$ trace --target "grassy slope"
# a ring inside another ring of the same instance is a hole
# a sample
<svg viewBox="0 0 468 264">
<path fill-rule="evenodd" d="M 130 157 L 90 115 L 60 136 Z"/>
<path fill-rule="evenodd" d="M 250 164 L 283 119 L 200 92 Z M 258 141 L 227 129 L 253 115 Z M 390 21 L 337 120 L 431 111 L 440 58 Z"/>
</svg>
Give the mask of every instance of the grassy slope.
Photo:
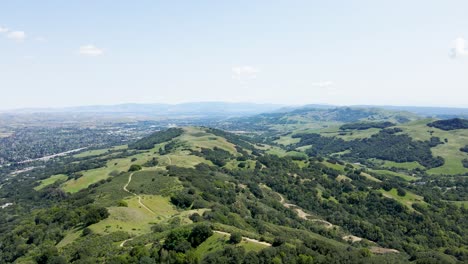
<svg viewBox="0 0 468 264">
<path fill-rule="evenodd" d="M 468 140 L 468 130 L 464 129 L 448 131 L 441 130 L 436 128 L 429 127 L 425 124 L 435 121 L 432 119 L 421 120 L 398 126 L 401 128 L 412 137 L 418 140 L 426 140 L 430 139 L 431 135 L 430 131 L 433 131 L 432 136 L 441 138 L 441 140 L 448 139 L 448 143 L 443 144 L 436 147 L 432 148 L 433 155 L 443 157 L 445 161 L 444 165 L 440 167 L 428 170 L 428 173 L 433 174 L 464 174 L 468 173 L 468 168 L 464 168 L 461 162 L 464 158 L 468 158 L 468 154 L 460 151 L 460 148 L 467 144 Z"/>
<path fill-rule="evenodd" d="M 389 191 L 386 191 L 382 189 L 378 190 L 383 193 L 383 195 L 387 197 L 395 200 L 403 204 L 409 208 L 411 210 L 415 210 L 412 208 L 412 204 L 417 203 L 425 204 L 424 199 L 424 198 L 411 192 L 407 191 L 405 196 L 400 196 L 397 194 L 397 190 L 394 188 Z"/>
<path fill-rule="evenodd" d="M 142 207 L 138 202 L 138 198 L 134 196 L 123 199 L 128 203 L 128 207 L 110 207 L 108 208 L 110 215 L 108 218 L 95 224 L 90 226 L 91 229 L 97 233 L 111 233 L 117 231 L 125 231 L 134 235 L 139 235 L 147 233 L 151 231 L 151 225 L 154 223 L 160 222 L 176 214 L 177 211 L 169 201 L 169 197 L 164 197 L 157 195 L 143 195 L 142 198 L 142 203 L 153 211 L 154 214 Z"/>
<path fill-rule="evenodd" d="M 370 169 L 370 172 L 374 173 L 374 174 L 393 177 L 398 177 L 407 181 L 411 181 L 419 179 L 416 177 L 410 176 L 405 174 L 391 171 L 385 170 L 378 170 Z"/>
<path fill-rule="evenodd" d="M 126 149 L 129 147 L 126 145 L 120 145 L 122 146 L 117 146 L 107 149 L 100 149 L 85 151 L 78 154 L 74 155 L 75 158 L 81 158 L 85 157 L 98 156 L 104 154 L 109 151 L 116 150 L 121 150 Z"/>
<path fill-rule="evenodd" d="M 224 234 L 215 233 L 201 244 L 197 247 L 195 253 L 200 259 L 208 254 L 224 249 L 226 245 L 228 245 L 229 236 Z M 268 246 L 248 241 L 242 240 L 237 246 L 244 247 L 246 251 L 253 251 L 257 252 Z"/>
<path fill-rule="evenodd" d="M 232 153 L 233 154 L 237 153 L 234 145 L 223 138 L 210 133 L 207 133 L 204 129 L 195 127 L 186 127 L 184 129 L 185 133 L 179 137 L 180 140 L 188 142 L 194 150 L 199 150 L 203 147 L 204 148 L 208 148 L 212 149 L 215 147 L 221 148 Z"/>
<path fill-rule="evenodd" d="M 53 175 L 46 179 L 40 181 L 40 185 L 39 185 L 34 188 L 37 192 L 38 191 L 60 180 L 65 180 L 69 177 L 67 175 L 61 174 L 56 174 L 58 175 Z"/>
</svg>

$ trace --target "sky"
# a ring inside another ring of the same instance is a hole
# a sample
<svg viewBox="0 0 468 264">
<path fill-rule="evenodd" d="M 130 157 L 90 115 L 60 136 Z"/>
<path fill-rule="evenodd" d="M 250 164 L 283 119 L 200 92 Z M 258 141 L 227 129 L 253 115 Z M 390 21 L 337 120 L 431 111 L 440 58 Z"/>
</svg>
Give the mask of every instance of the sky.
<svg viewBox="0 0 468 264">
<path fill-rule="evenodd" d="M 0 2 L 0 109 L 35 107 L 55 107 L 128 103 L 173 103 L 207 101 L 247 102 L 287 104 L 396 105 L 468 107 L 468 41 L 468 1 L 441 0 L 343 1 L 277 1 L 273 0 L 223 1 L 108 1 L 17 0 Z"/>
</svg>

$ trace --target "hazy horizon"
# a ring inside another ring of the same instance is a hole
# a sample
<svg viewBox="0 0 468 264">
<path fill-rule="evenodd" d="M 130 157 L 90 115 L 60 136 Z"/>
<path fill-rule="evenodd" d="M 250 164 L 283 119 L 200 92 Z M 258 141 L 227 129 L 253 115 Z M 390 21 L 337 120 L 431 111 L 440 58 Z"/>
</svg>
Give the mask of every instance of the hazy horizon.
<svg viewBox="0 0 468 264">
<path fill-rule="evenodd" d="M 468 2 L 458 1 L 451 5 L 437 1 L 393 1 L 385 3 L 370 1 L 348 1 L 341 3 L 310 1 L 266 2 L 262 1 L 174 3 L 158 1 L 144 1 L 137 3 L 116 3 L 112 1 L 62 3 L 54 1 L 3 3 L 0 12 L 0 110 L 28 108 L 52 108 L 133 103 L 234 102 L 298 105 L 310 104 L 451 107 L 468 107 L 468 48 L 465 40 L 468 36 L 468 18 L 464 12 L 468 7 Z"/>
</svg>

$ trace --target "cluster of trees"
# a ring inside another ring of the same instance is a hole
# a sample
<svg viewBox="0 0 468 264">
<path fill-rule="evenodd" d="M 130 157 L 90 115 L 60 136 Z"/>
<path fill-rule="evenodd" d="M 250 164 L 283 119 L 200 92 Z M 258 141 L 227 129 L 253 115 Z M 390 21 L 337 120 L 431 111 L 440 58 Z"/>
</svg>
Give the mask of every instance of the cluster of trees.
<svg viewBox="0 0 468 264">
<path fill-rule="evenodd" d="M 192 154 L 203 157 L 208 160 L 212 161 L 213 163 L 214 164 L 221 167 L 225 165 L 229 160 L 233 158 L 233 156 L 230 152 L 220 148 L 216 147 L 212 148 L 214 149 L 202 148 L 200 152 L 194 151 L 192 151 Z"/>
<path fill-rule="evenodd" d="M 378 190 L 386 185 L 391 188 L 401 188 L 400 195 L 405 195 L 405 189 L 413 187 L 402 182 L 386 179 L 385 183 L 372 182 L 360 175 L 359 170 L 348 170 L 346 174 L 352 181 L 342 181 L 338 182 L 328 173 L 324 176 L 324 167 L 319 163 L 311 162 L 307 168 L 299 169 L 292 161 L 288 162 L 281 158 L 273 156 L 265 156 L 259 159 L 267 168 L 260 171 L 256 181 L 263 182 L 279 193 L 284 194 L 287 199 L 304 208 L 319 215 L 325 216 L 327 220 L 348 230 L 353 234 L 377 242 L 381 245 L 405 251 L 410 254 L 415 254 L 423 249 L 429 251 L 436 248 L 458 248 L 458 243 L 463 243 L 468 227 L 468 222 L 462 218 L 468 213 L 466 208 L 460 207 L 441 201 L 441 198 L 433 194 L 433 188 L 422 185 L 417 187 L 417 192 L 421 192 L 430 204 L 423 206 L 414 203 L 414 211 L 394 200 L 385 198 Z M 317 190 L 318 185 L 322 187 L 338 202 L 333 202 L 319 198 Z M 462 249 L 456 256 L 461 260 L 468 260 L 468 251 Z M 297 174 L 296 178 L 289 177 L 286 172 Z M 448 232 L 455 236 L 446 237 Z M 452 225 L 459 226 L 454 229 Z M 431 231 L 427 232 L 429 226 Z"/>
<path fill-rule="evenodd" d="M 48 209 L 42 209 L 34 211 L 31 215 L 27 215 L 22 217 L 20 222 L 7 224 L 8 227 L 13 227 L 9 230 L 2 230 L 0 237 L 0 263 L 12 263 L 17 259 L 29 253 L 36 254 L 37 259 L 45 258 L 44 255 L 51 254 L 55 256 L 53 253 L 58 251 L 54 246 L 63 239 L 67 231 L 73 228 L 84 228 L 101 220 L 107 218 L 109 214 L 106 208 L 98 207 L 91 205 L 89 200 L 85 198 L 72 201 L 71 203 L 64 203 Z"/>
<path fill-rule="evenodd" d="M 439 138 L 434 137 L 429 141 L 415 141 L 407 135 L 396 135 L 393 130 L 384 129 L 377 134 L 373 135 L 369 138 L 359 139 L 347 141 L 334 137 L 324 137 L 318 134 L 296 134 L 292 137 L 301 139 L 294 147 L 298 147 L 310 145 L 313 146 L 306 151 L 310 156 L 327 155 L 344 151 L 349 150 L 350 152 L 341 156 L 346 158 L 363 159 L 375 158 L 398 162 L 409 162 L 416 161 L 428 168 L 432 168 L 442 166 L 444 162 L 443 158 L 433 156 L 430 148 L 442 143 Z"/>
<path fill-rule="evenodd" d="M 144 150 L 151 149 L 153 148 L 155 144 L 157 144 L 172 140 L 174 138 L 179 136 L 183 133 L 183 129 L 179 128 L 169 128 L 169 129 L 161 131 L 156 132 L 133 143 L 134 144 L 129 144 L 129 148 L 133 149 Z"/>
<path fill-rule="evenodd" d="M 468 129 L 468 120 L 459 118 L 452 118 L 454 119 L 438 120 L 428 124 L 426 124 L 430 127 L 435 127 L 444 130 L 448 131 L 449 130 L 464 129 Z"/>
<path fill-rule="evenodd" d="M 383 122 L 361 122 L 346 124 L 341 126 L 340 129 L 343 130 L 366 130 L 372 128 L 378 128 L 382 129 L 396 125 L 394 123 L 386 121 L 381 121 Z"/>
</svg>

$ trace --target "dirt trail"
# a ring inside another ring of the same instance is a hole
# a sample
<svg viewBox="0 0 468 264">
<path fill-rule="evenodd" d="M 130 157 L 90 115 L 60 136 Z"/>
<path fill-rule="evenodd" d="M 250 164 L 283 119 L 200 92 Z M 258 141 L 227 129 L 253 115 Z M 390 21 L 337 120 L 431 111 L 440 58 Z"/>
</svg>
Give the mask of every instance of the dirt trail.
<svg viewBox="0 0 468 264">
<path fill-rule="evenodd" d="M 247 241 L 263 245 L 268 246 L 272 246 L 272 244 L 254 239 L 246 237 L 242 237 L 242 239 Z M 213 232 L 229 236 L 231 236 L 231 234 L 226 232 L 221 231 L 213 230 Z"/>
<path fill-rule="evenodd" d="M 120 245 L 120 247 L 123 247 L 124 246 L 126 242 L 131 241 L 134 239 L 132 238 L 128 239 L 127 239 L 123 241 Z"/>
<path fill-rule="evenodd" d="M 370 247 L 370 251 L 375 254 L 382 254 L 395 253 L 399 253 L 399 251 L 395 249 L 386 248 L 378 247 L 377 247 L 373 246 L 375 247 Z"/>
<path fill-rule="evenodd" d="M 141 202 L 141 196 L 138 195 L 128 190 L 127 188 L 130 183 L 132 179 L 132 177 L 134 173 L 131 173 L 129 176 L 128 181 L 124 187 L 123 186 L 123 190 L 137 197 L 138 198 L 138 202 L 140 205 L 141 206 L 154 215 L 156 215 L 157 214 Z"/>
<path fill-rule="evenodd" d="M 309 214 L 303 211 L 303 209 L 298 206 L 294 204 L 288 203 L 286 203 L 284 198 L 281 194 L 277 193 L 280 197 L 280 202 L 284 207 L 288 208 L 292 208 L 297 213 L 300 218 L 314 222 L 318 222 L 324 224 L 326 228 L 332 228 L 333 226 L 334 225 L 329 222 L 321 219 L 309 219 L 312 215 Z"/>
</svg>

